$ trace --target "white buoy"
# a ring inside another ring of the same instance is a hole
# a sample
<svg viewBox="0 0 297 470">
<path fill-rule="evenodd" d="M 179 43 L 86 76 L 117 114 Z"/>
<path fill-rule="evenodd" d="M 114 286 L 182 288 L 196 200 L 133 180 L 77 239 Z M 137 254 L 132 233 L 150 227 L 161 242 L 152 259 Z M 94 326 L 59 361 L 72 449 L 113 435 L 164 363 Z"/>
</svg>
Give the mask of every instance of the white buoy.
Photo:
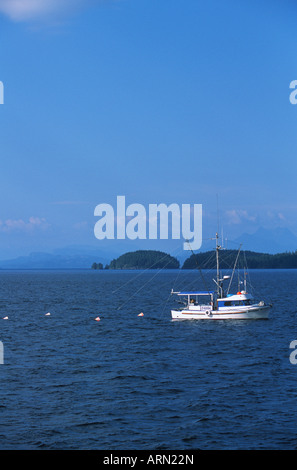
<svg viewBox="0 0 297 470">
<path fill-rule="evenodd" d="M 144 314 L 142 312 L 137 315 L 139 316 L 144 316 Z"/>
<path fill-rule="evenodd" d="M 48 313 L 45 314 L 45 316 L 50 316 L 51 315 L 49 311 Z"/>
<path fill-rule="evenodd" d="M 8 316 L 7 316 L 2 319 L 4 320 L 8 320 Z"/>
</svg>

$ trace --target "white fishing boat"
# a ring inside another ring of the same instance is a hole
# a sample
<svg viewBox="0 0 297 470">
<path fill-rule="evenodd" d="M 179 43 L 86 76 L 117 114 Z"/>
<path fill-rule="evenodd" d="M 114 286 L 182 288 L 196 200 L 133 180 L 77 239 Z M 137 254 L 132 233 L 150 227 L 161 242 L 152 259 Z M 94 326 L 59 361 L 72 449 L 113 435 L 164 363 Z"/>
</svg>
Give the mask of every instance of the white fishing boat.
<svg viewBox="0 0 297 470">
<path fill-rule="evenodd" d="M 183 299 L 183 307 L 175 310 L 171 310 L 171 315 L 173 320 L 199 319 L 203 320 L 232 319 L 268 319 L 271 304 L 266 304 L 263 300 L 256 302 L 253 296 L 247 292 L 247 288 L 246 277 L 244 281 L 244 289 L 236 292 L 236 294 L 229 294 L 229 290 L 231 285 L 238 258 L 237 256 L 233 269 L 232 275 L 221 276 L 219 262 L 219 251 L 221 247 L 218 243 L 218 234 L 216 234 L 216 254 L 217 274 L 214 280 L 216 287 L 215 291 L 186 291 L 174 292 L 172 289 L 172 294 L 175 294 Z M 224 283 L 229 279 L 229 287 L 226 295 L 224 292 Z"/>
</svg>

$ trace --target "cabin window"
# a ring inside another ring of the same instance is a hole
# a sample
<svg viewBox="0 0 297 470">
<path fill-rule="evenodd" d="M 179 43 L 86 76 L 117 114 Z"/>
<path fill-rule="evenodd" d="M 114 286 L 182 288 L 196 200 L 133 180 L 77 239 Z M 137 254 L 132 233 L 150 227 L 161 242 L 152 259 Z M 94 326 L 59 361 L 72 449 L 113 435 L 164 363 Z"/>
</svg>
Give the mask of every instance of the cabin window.
<svg viewBox="0 0 297 470">
<path fill-rule="evenodd" d="M 218 304 L 219 307 L 226 306 L 226 307 L 235 306 L 243 306 L 250 305 L 251 303 L 250 299 L 245 299 L 243 300 L 237 300 L 229 301 L 231 300 L 225 301 L 219 301 Z"/>
</svg>

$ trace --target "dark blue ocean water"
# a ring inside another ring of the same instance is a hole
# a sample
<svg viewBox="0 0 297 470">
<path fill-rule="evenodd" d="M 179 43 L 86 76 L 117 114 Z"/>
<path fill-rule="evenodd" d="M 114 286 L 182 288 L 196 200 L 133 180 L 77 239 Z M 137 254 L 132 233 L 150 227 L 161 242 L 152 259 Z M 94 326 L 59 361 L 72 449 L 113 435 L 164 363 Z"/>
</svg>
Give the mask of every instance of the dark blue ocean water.
<svg viewBox="0 0 297 470">
<path fill-rule="evenodd" d="M 0 402 L 0 449 L 101 449 L 105 450 L 214 449 L 297 449 L 296 423 L 297 399 L 297 366 L 290 363 L 290 343 L 297 338 L 297 270 L 250 271 L 251 280 L 262 296 L 274 304 L 269 320 L 229 321 L 171 321 L 170 308 L 176 305 L 169 296 L 171 288 L 201 288 L 198 272 L 156 271 L 139 272 L 131 271 L 1 271 L 0 276 L 0 339 L 4 346 L 4 364 L 0 366 L 1 387 Z M 94 321 L 98 315 L 102 321 Z"/>
</svg>

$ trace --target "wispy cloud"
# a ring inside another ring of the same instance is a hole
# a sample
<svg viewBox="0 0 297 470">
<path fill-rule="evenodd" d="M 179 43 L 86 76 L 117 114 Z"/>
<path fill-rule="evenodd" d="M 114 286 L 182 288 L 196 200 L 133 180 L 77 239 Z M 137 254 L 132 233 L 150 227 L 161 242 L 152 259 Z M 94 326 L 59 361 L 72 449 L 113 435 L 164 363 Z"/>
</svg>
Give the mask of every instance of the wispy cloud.
<svg viewBox="0 0 297 470">
<path fill-rule="evenodd" d="M 0 0 L 0 12 L 6 15 L 15 22 L 46 19 L 55 19 L 70 13 L 80 8 L 96 2 L 96 0 Z"/>
<path fill-rule="evenodd" d="M 285 215 L 281 212 L 270 210 L 267 213 L 267 215 L 270 220 L 279 221 L 286 221 L 287 219 Z"/>
<path fill-rule="evenodd" d="M 29 233 L 35 231 L 36 229 L 40 229 L 44 230 L 50 227 L 45 218 L 33 217 L 32 215 L 27 222 L 22 219 L 8 219 L 4 221 L 0 220 L 0 232 L 11 232 L 18 231 L 25 232 Z"/>
<path fill-rule="evenodd" d="M 256 217 L 251 215 L 245 210 L 234 210 L 236 209 L 232 210 L 226 211 L 227 219 L 230 224 L 234 224 L 237 225 L 242 223 L 243 221 L 256 222 Z"/>
</svg>

